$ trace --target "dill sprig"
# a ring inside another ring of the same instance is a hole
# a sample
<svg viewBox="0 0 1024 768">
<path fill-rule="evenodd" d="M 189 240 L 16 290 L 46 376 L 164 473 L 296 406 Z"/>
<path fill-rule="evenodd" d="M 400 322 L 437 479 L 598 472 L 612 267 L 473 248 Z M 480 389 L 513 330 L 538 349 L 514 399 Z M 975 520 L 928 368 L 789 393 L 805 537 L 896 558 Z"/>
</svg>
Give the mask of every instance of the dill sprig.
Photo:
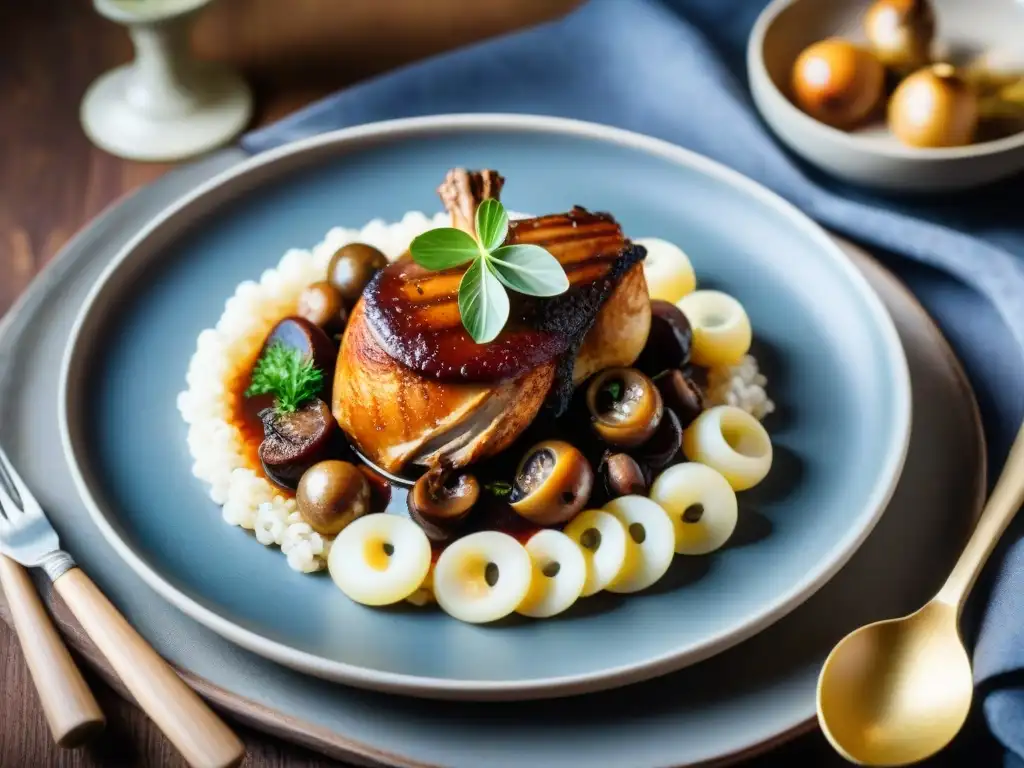
<svg viewBox="0 0 1024 768">
<path fill-rule="evenodd" d="M 316 397 L 321 388 L 323 380 L 323 372 L 299 350 L 275 341 L 264 353 L 257 362 L 253 370 L 250 385 L 245 394 L 249 397 L 271 393 L 275 399 L 275 409 L 280 413 L 292 413 L 306 401 Z"/>
</svg>

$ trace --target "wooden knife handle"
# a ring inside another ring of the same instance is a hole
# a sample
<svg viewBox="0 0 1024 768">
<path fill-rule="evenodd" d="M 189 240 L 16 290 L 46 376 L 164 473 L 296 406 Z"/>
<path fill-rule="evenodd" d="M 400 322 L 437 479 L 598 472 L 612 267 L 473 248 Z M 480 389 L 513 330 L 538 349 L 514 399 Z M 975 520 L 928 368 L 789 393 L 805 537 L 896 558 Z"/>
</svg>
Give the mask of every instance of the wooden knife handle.
<svg viewBox="0 0 1024 768">
<path fill-rule="evenodd" d="M 15 630 L 55 741 L 61 746 L 69 748 L 79 746 L 104 728 L 106 719 L 55 627 L 27 571 L 12 560 L 0 554 L 0 578 L 13 620 Z"/>
<path fill-rule="evenodd" d="M 233 732 L 177 674 L 131 626 L 82 570 L 76 566 L 54 580 L 55 589 L 74 614 L 85 631 L 101 651 L 140 706 L 172 742 L 189 764 L 198 768 L 225 768 L 239 764 L 244 756 L 244 745 Z"/>
</svg>

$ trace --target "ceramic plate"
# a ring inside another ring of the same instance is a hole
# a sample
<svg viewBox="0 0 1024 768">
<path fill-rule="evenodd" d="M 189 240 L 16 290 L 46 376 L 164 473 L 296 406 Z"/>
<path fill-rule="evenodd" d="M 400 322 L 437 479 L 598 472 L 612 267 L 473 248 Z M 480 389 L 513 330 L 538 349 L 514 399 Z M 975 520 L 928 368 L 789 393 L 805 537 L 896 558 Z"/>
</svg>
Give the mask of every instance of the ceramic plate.
<svg viewBox="0 0 1024 768">
<path fill-rule="evenodd" d="M 656 676 L 711 656 L 762 630 L 808 598 L 848 560 L 878 520 L 901 472 L 908 442 L 910 410 L 908 366 L 892 322 L 875 293 L 845 255 L 817 226 L 779 198 L 731 171 L 667 143 L 612 128 L 549 118 L 485 115 L 424 118 L 369 125 L 307 140 L 247 161 L 210 181 L 160 215 L 113 260 L 86 301 L 69 343 L 63 368 L 62 434 L 76 480 L 98 526 L 116 550 L 151 586 L 188 614 L 242 646 L 304 672 L 353 685 L 426 697 L 496 699 L 554 696 L 608 688 Z M 194 476 L 176 401 L 198 333 L 215 323 L 235 286 L 274 265 L 290 247 L 313 247 L 332 226 L 360 227 L 373 218 L 395 221 L 409 210 L 437 211 L 434 190 L 448 167 L 495 167 L 508 178 L 502 199 L 514 210 L 560 211 L 574 204 L 615 213 L 630 237 L 655 236 L 675 241 L 689 253 L 703 286 L 725 289 L 745 303 L 755 330 L 755 346 L 779 409 L 767 422 L 777 450 L 771 479 L 747 494 L 733 545 L 707 558 L 680 559 L 656 590 L 624 599 L 598 596 L 560 619 L 467 626 L 438 611 L 368 609 L 348 601 L 323 574 L 311 577 L 290 571 L 279 551 L 262 547 L 241 529 L 229 527 Z"/>
<path fill-rule="evenodd" d="M 902 285 L 864 253 L 850 253 L 887 304 L 899 330 L 911 372 L 915 417 L 905 467 L 885 515 L 841 572 L 805 603 L 768 630 L 708 660 L 662 678 L 603 693 L 544 702 L 478 704 L 410 699 L 342 686 L 282 666 L 235 645 L 165 602 L 116 552 L 87 509 L 60 449 L 58 361 L 84 298 L 120 248 L 181 194 L 246 158 L 245 152 L 233 147 L 179 168 L 110 208 L 87 227 L 42 272 L 0 324 L 0 441 L 44 506 L 68 550 L 154 647 L 215 705 L 245 724 L 318 750 L 348 764 L 573 768 L 660 768 L 724 763 L 766 748 L 813 724 L 816 676 L 827 653 L 843 635 L 861 624 L 913 611 L 940 587 L 971 530 L 985 492 L 984 447 L 977 407 L 965 377 L 938 329 Z M 770 767 L 801 754 L 817 766 L 843 765 L 823 738 L 813 738 L 749 764 Z M 57 618 L 72 625 L 66 638 L 85 659 L 102 668 L 103 660 L 73 622 L 40 573 L 36 582 Z M 974 308 L 991 323 L 1000 320 L 980 301 Z M 103 677 L 116 686 L 117 678 L 107 671 Z"/>
</svg>

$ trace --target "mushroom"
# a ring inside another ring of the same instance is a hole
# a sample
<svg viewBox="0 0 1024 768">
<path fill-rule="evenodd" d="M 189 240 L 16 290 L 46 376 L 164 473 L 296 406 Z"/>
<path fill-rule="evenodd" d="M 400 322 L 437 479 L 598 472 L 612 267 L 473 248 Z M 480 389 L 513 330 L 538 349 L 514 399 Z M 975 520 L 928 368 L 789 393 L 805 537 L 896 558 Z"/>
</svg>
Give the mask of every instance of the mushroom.
<svg viewBox="0 0 1024 768">
<path fill-rule="evenodd" d="M 378 249 L 363 243 L 350 243 L 340 248 L 332 257 L 327 270 L 327 280 L 340 294 L 343 299 L 351 305 L 358 299 L 374 274 L 389 263 L 387 257 Z"/>
<path fill-rule="evenodd" d="M 683 430 L 680 420 L 672 408 L 665 408 L 662 421 L 652 437 L 638 449 L 637 456 L 643 463 L 654 469 L 659 469 L 669 464 L 676 456 L 680 450 L 682 442 Z"/>
<path fill-rule="evenodd" d="M 298 512 L 311 528 L 321 534 L 336 535 L 351 522 L 367 513 L 370 508 L 371 489 L 365 475 L 351 463 L 337 460 L 324 460 L 313 465 L 303 473 L 296 490 L 296 500 Z"/>
<path fill-rule="evenodd" d="M 636 368 L 650 376 L 655 376 L 666 370 L 683 367 L 689 360 L 693 334 L 691 326 L 685 314 L 672 302 L 661 300 L 652 300 L 650 304 L 651 312 L 651 323 L 646 344 L 634 364 Z"/>
<path fill-rule="evenodd" d="M 305 318 L 298 316 L 290 316 L 279 321 L 269 334 L 260 353 L 261 358 L 266 350 L 275 343 L 280 343 L 287 347 L 300 351 L 305 358 L 312 359 L 315 366 L 323 372 L 323 386 L 321 390 L 321 397 L 328 398 L 332 385 L 333 373 L 338 352 L 337 347 L 325 331 Z"/>
<path fill-rule="evenodd" d="M 332 447 L 338 428 L 327 404 L 315 397 L 291 412 L 281 412 L 274 408 L 265 408 L 259 415 L 264 427 L 264 438 L 258 450 L 259 457 L 265 473 L 270 480 L 284 490 L 295 490 L 305 472 L 314 464 L 326 458 Z"/>
<path fill-rule="evenodd" d="M 663 412 L 663 401 L 657 388 L 649 377 L 634 368 L 611 368 L 605 370 L 593 379 L 587 388 L 586 401 L 593 429 L 606 442 L 614 446 L 633 447 L 646 442 L 654 433 L 661 421 Z"/>
<path fill-rule="evenodd" d="M 950 64 L 940 63 L 911 74 L 898 85 L 890 99 L 888 109 L 888 123 L 891 130 L 902 143 L 913 147 L 951 147 L 967 145 L 973 141 L 979 120 L 979 105 L 975 92 Z"/>
<path fill-rule="evenodd" d="M 931 63 L 932 46 L 936 31 L 936 18 L 930 0 L 876 0 L 864 15 L 864 30 L 875 54 L 882 64 L 892 69 L 899 74 L 906 74 Z"/>
<path fill-rule="evenodd" d="M 473 475 L 463 472 L 454 473 L 447 469 L 439 466 L 432 468 L 418 479 L 407 497 L 407 505 L 411 518 L 420 525 L 431 541 L 440 543 L 448 540 L 452 533 L 465 518 L 478 500 L 480 495 L 480 485 Z"/>
<path fill-rule="evenodd" d="M 868 50 L 840 38 L 827 38 L 805 48 L 794 62 L 791 86 L 797 103 L 803 111 L 821 122 L 841 130 L 849 130 L 860 125 L 876 111 L 883 100 L 885 89 L 885 69 L 877 58 Z"/>
<path fill-rule="evenodd" d="M 695 382 L 679 370 L 673 370 L 658 378 L 656 383 L 663 400 L 666 409 L 671 409 L 679 419 L 680 426 L 684 429 L 703 412 L 705 406 L 704 397 L 700 389 Z"/>
<path fill-rule="evenodd" d="M 347 314 L 341 294 L 330 282 L 321 281 L 312 284 L 303 290 L 298 299 L 298 314 L 302 317 L 330 334 L 335 334 L 341 332 L 347 319 Z"/>
<path fill-rule="evenodd" d="M 538 525 L 557 525 L 566 522 L 578 513 L 587 503 L 593 488 L 594 472 L 589 462 L 579 450 L 567 442 L 556 440 L 547 440 L 534 445 L 524 455 L 518 466 L 510 498 L 512 509 L 522 517 Z"/>
<path fill-rule="evenodd" d="M 621 496 L 646 493 L 648 484 L 643 470 L 634 458 L 624 453 L 615 453 L 607 456 L 601 467 L 605 490 L 609 497 L 614 498 Z"/>
</svg>

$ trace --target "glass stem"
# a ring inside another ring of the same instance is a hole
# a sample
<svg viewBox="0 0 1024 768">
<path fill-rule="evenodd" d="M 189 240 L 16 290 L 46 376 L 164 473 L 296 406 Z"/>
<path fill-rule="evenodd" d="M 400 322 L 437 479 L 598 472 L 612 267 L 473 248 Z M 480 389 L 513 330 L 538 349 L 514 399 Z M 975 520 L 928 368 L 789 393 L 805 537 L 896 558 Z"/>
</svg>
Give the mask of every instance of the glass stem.
<svg viewBox="0 0 1024 768">
<path fill-rule="evenodd" d="M 196 87 L 196 64 L 191 57 L 189 47 L 190 16 L 166 20 L 131 25 L 129 31 L 136 53 L 126 97 L 139 111 L 155 118 L 172 118 L 187 114 L 195 109 L 200 101 Z"/>
</svg>

